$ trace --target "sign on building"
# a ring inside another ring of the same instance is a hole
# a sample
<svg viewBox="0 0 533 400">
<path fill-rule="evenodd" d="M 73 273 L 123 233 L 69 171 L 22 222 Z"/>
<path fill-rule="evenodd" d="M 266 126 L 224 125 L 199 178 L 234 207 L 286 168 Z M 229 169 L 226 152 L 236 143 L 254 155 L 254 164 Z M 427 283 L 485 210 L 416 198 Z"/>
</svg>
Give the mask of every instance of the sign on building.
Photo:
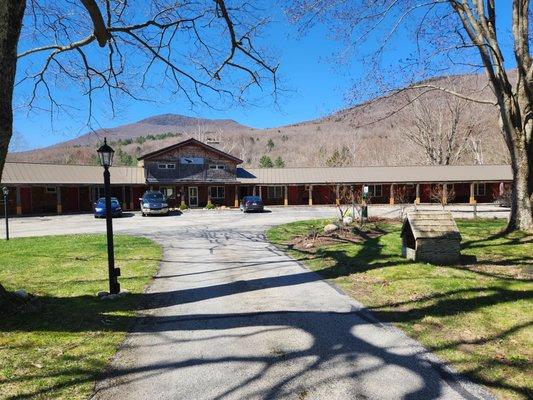
<svg viewBox="0 0 533 400">
<path fill-rule="evenodd" d="M 204 158 L 198 157 L 182 157 L 180 158 L 180 162 L 181 164 L 192 165 L 203 165 L 204 163 Z"/>
</svg>

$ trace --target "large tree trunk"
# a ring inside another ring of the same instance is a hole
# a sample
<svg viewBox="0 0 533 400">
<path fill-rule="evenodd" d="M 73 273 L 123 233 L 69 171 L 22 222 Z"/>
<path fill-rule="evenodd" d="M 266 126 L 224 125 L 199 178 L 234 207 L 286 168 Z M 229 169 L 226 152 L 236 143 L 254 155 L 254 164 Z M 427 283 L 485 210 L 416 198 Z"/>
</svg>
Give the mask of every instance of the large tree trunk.
<svg viewBox="0 0 533 400">
<path fill-rule="evenodd" d="M 21 30 L 23 17 L 26 4 L 25 0 L 1 0 L 0 3 L 0 178 L 1 178 L 10 141 L 13 129 L 13 114 L 12 101 L 17 59 L 17 47 Z M 5 289 L 0 285 L 0 301 L 5 295 Z"/>
<path fill-rule="evenodd" d="M 515 143 L 513 147 L 515 156 L 512 159 L 513 181 L 513 189 L 512 196 L 511 213 L 507 229 L 509 231 L 517 229 L 528 231 L 533 231 L 533 209 L 532 205 L 533 199 L 533 172 L 532 168 L 533 156 L 531 152 L 532 145 L 527 143 Z"/>
<path fill-rule="evenodd" d="M 13 115 L 12 102 L 17 59 L 17 49 L 26 2 L 23 0 L 2 0 L 0 3 L 0 179 L 2 174 L 10 140 L 12 135 L 13 125 Z"/>
</svg>

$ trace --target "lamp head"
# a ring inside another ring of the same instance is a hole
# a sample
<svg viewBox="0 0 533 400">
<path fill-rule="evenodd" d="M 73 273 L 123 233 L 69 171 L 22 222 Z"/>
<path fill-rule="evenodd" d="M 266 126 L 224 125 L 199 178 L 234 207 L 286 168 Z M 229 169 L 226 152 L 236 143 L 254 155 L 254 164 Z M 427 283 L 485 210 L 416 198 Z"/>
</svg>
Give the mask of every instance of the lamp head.
<svg viewBox="0 0 533 400">
<path fill-rule="evenodd" d="M 104 140 L 104 144 L 97 150 L 99 158 L 100 164 L 105 167 L 109 167 L 111 166 L 113 161 L 114 151 L 107 143 L 107 141 L 105 137 Z"/>
</svg>

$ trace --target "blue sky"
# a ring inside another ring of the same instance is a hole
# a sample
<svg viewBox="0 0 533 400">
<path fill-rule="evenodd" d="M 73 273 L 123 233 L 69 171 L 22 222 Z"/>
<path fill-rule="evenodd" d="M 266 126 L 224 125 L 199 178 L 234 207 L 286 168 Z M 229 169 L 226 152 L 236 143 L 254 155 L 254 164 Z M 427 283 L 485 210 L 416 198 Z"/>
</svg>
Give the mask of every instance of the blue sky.
<svg viewBox="0 0 533 400">
<path fill-rule="evenodd" d="M 280 63 L 279 74 L 283 87 L 287 90 L 279 97 L 279 104 L 262 107 L 253 106 L 245 107 L 234 107 L 229 110 L 219 111 L 198 104 L 193 110 L 184 100 L 163 98 L 151 103 L 129 101 L 121 106 L 119 116 L 113 118 L 105 107 L 95 109 L 96 124 L 102 127 L 111 127 L 133 122 L 157 114 L 172 113 L 209 118 L 227 118 L 255 128 L 275 127 L 317 118 L 349 106 L 346 96 L 355 81 L 364 75 L 363 65 L 355 61 L 349 64 L 334 64 L 330 55 L 341 48 L 339 43 L 330 39 L 326 26 L 318 25 L 307 34 L 301 37 L 297 33 L 297 27 L 287 22 L 283 13 L 279 9 L 274 11 L 274 21 L 267 29 L 262 40 L 269 43 L 276 51 Z M 29 114 L 25 111 L 16 111 L 15 116 L 15 131 L 25 139 L 19 142 L 18 147 L 33 148 L 46 146 L 78 136 L 88 131 L 86 119 L 57 114 L 52 126 L 49 114 L 45 111 L 34 111 Z M 391 53 L 385 58 L 385 62 L 393 63 L 412 48 L 413 44 L 401 37 L 393 43 Z M 83 108 L 82 98 L 73 96 L 73 104 L 79 102 L 78 106 Z M 68 93 L 68 87 L 63 89 Z M 14 100 L 17 101 L 17 91 Z"/>
</svg>

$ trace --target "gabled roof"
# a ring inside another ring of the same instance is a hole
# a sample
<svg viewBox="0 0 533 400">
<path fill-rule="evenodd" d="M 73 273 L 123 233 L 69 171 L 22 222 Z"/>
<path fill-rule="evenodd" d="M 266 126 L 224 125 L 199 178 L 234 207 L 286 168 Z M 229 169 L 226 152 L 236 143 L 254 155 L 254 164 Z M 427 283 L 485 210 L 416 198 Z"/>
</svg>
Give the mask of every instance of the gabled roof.
<svg viewBox="0 0 533 400">
<path fill-rule="evenodd" d="M 244 162 L 238 158 L 231 155 L 212 146 L 208 145 L 193 138 L 191 138 L 184 141 L 175 144 L 143 155 L 138 158 L 138 160 L 148 159 L 158 155 L 163 154 L 169 151 L 177 149 L 184 146 L 191 145 L 197 145 L 204 148 L 209 151 L 216 153 L 221 156 L 226 158 L 239 164 Z"/>
<path fill-rule="evenodd" d="M 436 238 L 443 238 L 448 239 L 461 240 L 461 236 L 458 228 L 454 220 L 450 211 L 434 212 L 427 212 L 419 211 L 417 212 L 409 212 L 404 222 L 402 228 L 402 236 L 404 235 L 407 229 L 410 229 L 415 239 Z"/>
</svg>

